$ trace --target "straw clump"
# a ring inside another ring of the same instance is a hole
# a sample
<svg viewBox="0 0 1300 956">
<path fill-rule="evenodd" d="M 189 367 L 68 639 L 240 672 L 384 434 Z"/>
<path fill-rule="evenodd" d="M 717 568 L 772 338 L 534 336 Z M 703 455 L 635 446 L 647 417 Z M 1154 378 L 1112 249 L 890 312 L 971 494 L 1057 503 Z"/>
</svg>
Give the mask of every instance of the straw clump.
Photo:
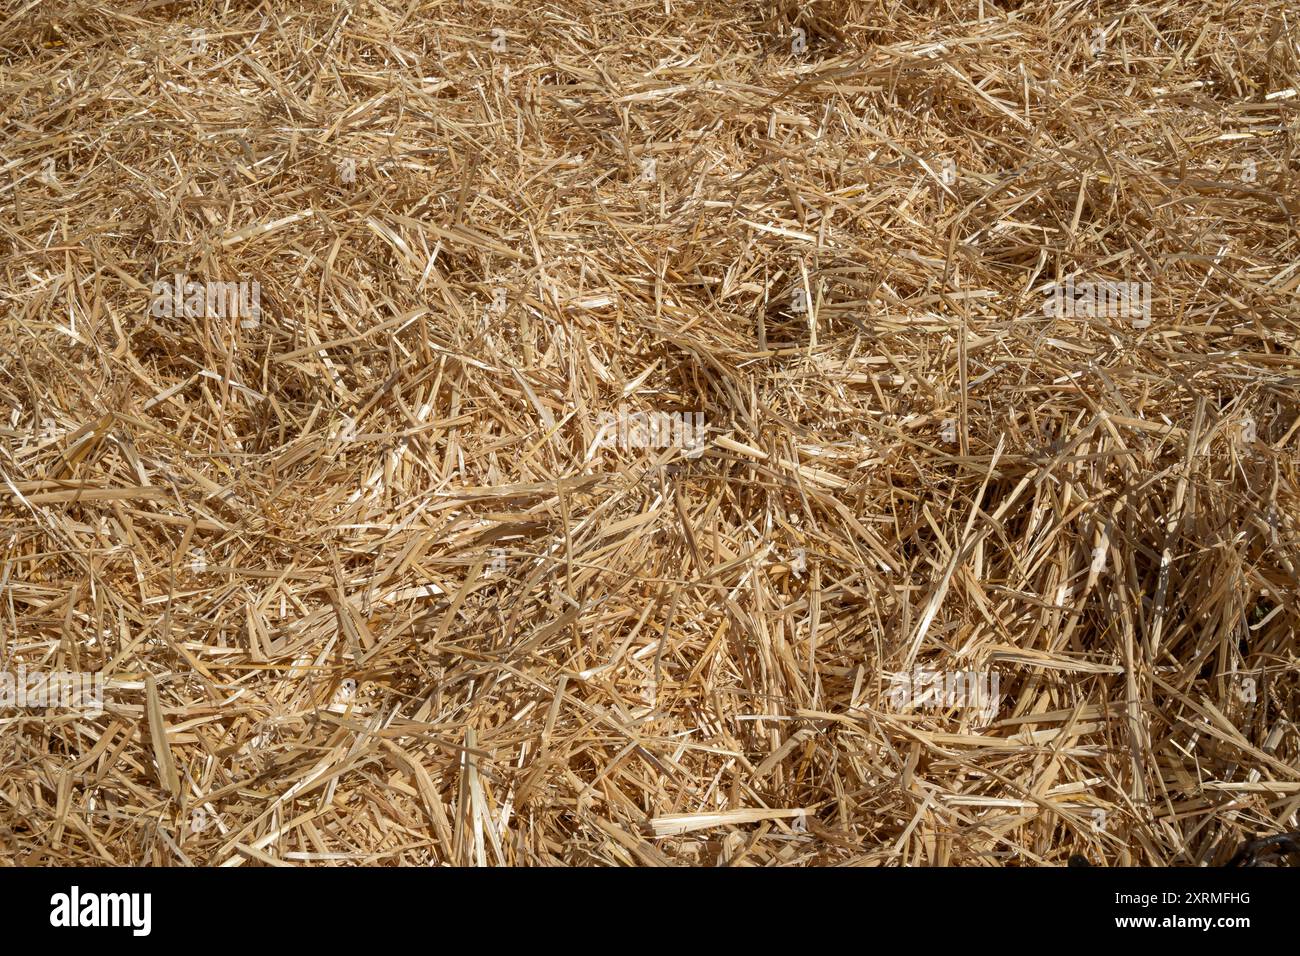
<svg viewBox="0 0 1300 956">
<path fill-rule="evenodd" d="M 128 5 L 76 1 L 11 6 L 0 32 L 0 671 L 101 673 L 103 706 L 0 708 L 0 857 L 13 864 L 216 865 L 1063 865 L 1072 854 L 1110 864 L 1221 864 L 1250 836 L 1297 829 L 1298 415 L 1298 36 L 1284 3 L 1139 3 L 1120 10 L 1062 3 L 669 2 Z"/>
</svg>

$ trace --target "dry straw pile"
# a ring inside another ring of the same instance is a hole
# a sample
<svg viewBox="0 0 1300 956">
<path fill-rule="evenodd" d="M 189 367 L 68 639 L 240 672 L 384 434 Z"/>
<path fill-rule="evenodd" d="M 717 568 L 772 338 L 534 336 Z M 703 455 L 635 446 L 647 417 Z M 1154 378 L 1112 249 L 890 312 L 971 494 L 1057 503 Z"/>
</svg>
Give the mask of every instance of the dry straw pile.
<svg viewBox="0 0 1300 956">
<path fill-rule="evenodd" d="M 1059 865 L 1076 852 L 1097 863 L 1221 864 L 1246 837 L 1295 828 L 1300 799 L 1296 629 L 1300 616 L 1300 308 L 1300 25 L 1287 3 L 1161 2 L 473 2 L 201 3 L 10 0 L 0 26 L 0 671 L 102 673 L 103 709 L 29 706 L 0 710 L 0 853 L 17 864 Z"/>
</svg>

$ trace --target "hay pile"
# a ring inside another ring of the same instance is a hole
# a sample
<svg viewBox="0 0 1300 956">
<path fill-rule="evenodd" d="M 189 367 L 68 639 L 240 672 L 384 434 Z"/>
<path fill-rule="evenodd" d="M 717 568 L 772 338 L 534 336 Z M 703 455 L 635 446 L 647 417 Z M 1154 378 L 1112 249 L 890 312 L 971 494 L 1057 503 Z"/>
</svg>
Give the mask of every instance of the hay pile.
<svg viewBox="0 0 1300 956">
<path fill-rule="evenodd" d="M 1075 852 L 1106 865 L 1222 863 L 1245 837 L 1297 827 L 1300 432 L 1300 28 L 1284 3 L 1026 3 L 727 2 L 106 3 L 9 3 L 0 32 L 0 668 L 104 673 L 103 714 L 53 708 L 0 711 L 0 844 L 7 862 L 98 864 L 342 864 L 1061 865 Z M 1150 325 L 1107 314 L 1045 315 L 1049 288 L 1065 282 L 1149 282 Z M 996 673 L 998 707 L 895 706 L 890 674 Z M 703 451 L 601 440 L 611 417 L 703 413 Z M 157 307 L 179 282 L 258 282 L 260 315 Z"/>
</svg>

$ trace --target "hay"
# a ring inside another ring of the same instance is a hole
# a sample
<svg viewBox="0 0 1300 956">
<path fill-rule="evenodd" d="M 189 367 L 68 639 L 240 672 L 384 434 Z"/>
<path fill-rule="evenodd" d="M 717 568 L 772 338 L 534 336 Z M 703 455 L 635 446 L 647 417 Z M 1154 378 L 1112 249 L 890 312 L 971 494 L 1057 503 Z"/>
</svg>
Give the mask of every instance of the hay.
<svg viewBox="0 0 1300 956">
<path fill-rule="evenodd" d="M 1107 865 L 1224 863 L 1246 839 L 1300 826 L 1297 726 L 1299 331 L 1297 23 L 1284 3 L 1133 3 L 1122 10 L 1061 3 L 655 2 L 127 5 L 16 3 L 0 16 L 0 622 L 0 668 L 103 673 L 104 712 L 50 708 L 0 711 L 0 843 L 5 861 L 32 864 L 345 864 L 1064 865 L 1073 854 Z M 1045 315 L 1055 285 L 1149 293 L 1149 324 L 1102 296 Z M 952 674 L 997 676 L 995 709 L 958 706 Z M 922 705 L 891 695 L 928 672 L 950 681 Z"/>
</svg>

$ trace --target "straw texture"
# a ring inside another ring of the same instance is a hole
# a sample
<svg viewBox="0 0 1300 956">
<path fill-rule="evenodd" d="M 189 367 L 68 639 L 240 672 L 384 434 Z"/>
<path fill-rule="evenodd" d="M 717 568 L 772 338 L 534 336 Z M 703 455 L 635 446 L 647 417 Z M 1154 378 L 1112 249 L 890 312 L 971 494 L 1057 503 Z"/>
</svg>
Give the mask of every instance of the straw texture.
<svg viewBox="0 0 1300 956">
<path fill-rule="evenodd" d="M 0 709 L 0 859 L 26 865 L 1063 865 L 1075 853 L 1101 865 L 1225 863 L 1248 838 L 1298 828 L 1300 290 L 1300 26 L 1287 3 L 685 2 L 32 3 L 0 12 L 0 668 L 103 673 L 104 710 Z M 895 700 L 896 675 L 997 675 L 994 708 Z M 1066 285 L 1134 283 L 1148 301 L 1143 315 L 1095 299 L 1044 309 Z"/>
</svg>

